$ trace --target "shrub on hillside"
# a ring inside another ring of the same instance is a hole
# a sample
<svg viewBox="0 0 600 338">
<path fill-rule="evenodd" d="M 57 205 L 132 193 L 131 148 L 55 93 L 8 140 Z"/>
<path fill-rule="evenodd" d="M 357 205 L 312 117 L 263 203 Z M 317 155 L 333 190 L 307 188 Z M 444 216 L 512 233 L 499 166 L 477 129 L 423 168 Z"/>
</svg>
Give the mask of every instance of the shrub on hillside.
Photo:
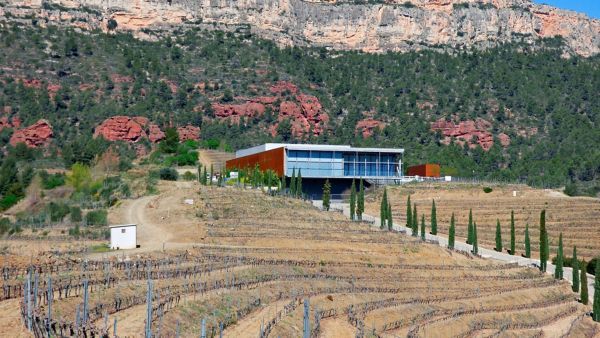
<svg viewBox="0 0 600 338">
<path fill-rule="evenodd" d="M 176 170 L 172 168 L 163 168 L 159 171 L 159 175 L 160 179 L 165 180 L 176 181 L 178 178 L 178 174 Z"/>
<path fill-rule="evenodd" d="M 70 209 L 69 206 L 64 203 L 60 202 L 51 202 L 46 206 L 48 213 L 49 213 L 51 222 L 61 222 L 64 218 L 66 215 L 70 213 Z"/>
<path fill-rule="evenodd" d="M 494 190 L 490 187 L 484 187 L 483 189 L 484 193 L 490 193 Z"/>
<path fill-rule="evenodd" d="M 82 220 L 82 214 L 81 209 L 77 206 L 73 206 L 70 210 L 70 220 L 73 222 L 81 222 Z"/>
<path fill-rule="evenodd" d="M 0 236 L 4 235 L 6 233 L 10 230 L 11 224 L 10 220 L 7 218 L 3 218 L 1 219 L 0 220 Z"/>
<path fill-rule="evenodd" d="M 87 226 L 88 225 L 107 225 L 107 211 L 103 209 L 99 209 L 101 210 L 97 210 L 91 211 L 87 213 L 85 218 Z"/>
<path fill-rule="evenodd" d="M 57 187 L 62 186 L 65 184 L 66 178 L 65 174 L 62 173 L 50 174 L 45 170 L 39 171 L 39 175 L 42 181 L 42 184 L 43 188 L 49 190 Z"/>
</svg>

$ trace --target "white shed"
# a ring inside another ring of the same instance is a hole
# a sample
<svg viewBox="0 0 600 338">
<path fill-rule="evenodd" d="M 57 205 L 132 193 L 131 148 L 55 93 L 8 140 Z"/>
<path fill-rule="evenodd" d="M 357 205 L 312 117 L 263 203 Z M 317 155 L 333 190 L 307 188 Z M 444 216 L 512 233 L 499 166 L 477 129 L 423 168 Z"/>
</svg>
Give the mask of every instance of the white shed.
<svg viewBox="0 0 600 338">
<path fill-rule="evenodd" d="M 115 250 L 122 249 L 133 249 L 137 247 L 137 224 L 124 224 L 122 225 L 117 225 L 109 226 L 110 230 L 111 246 L 110 244 L 111 249 Z"/>
</svg>

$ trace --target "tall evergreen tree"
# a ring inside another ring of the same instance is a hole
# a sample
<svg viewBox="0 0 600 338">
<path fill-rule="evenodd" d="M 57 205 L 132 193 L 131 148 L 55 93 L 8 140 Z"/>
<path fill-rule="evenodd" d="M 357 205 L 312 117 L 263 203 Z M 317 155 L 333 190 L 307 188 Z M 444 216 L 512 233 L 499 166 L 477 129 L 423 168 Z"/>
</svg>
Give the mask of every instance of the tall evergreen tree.
<svg viewBox="0 0 600 338">
<path fill-rule="evenodd" d="M 478 246 L 477 233 L 476 222 L 473 222 L 472 232 L 473 242 L 473 246 L 472 250 L 473 254 L 478 254 Z"/>
<path fill-rule="evenodd" d="M 499 252 L 502 252 L 502 245 L 501 228 L 499 220 L 497 219 L 496 231 L 495 238 L 495 250 Z"/>
<path fill-rule="evenodd" d="M 515 255 L 516 247 L 516 239 L 515 226 L 514 211 L 511 211 L 511 228 L 510 249 L 510 253 L 511 255 Z"/>
<path fill-rule="evenodd" d="M 600 322 L 600 258 L 597 258 L 596 261 L 595 272 L 594 293 L 593 314 L 592 316 L 594 321 L 599 322 Z"/>
<path fill-rule="evenodd" d="M 387 203 L 387 191 L 385 187 L 384 190 L 381 202 L 380 209 L 380 228 L 383 229 L 387 220 L 387 212 L 388 208 Z"/>
<path fill-rule="evenodd" d="M 434 199 L 432 203 L 431 218 L 431 234 L 433 235 L 437 235 L 437 217 L 435 201 Z"/>
<path fill-rule="evenodd" d="M 580 287 L 579 278 L 579 262 L 577 257 L 576 246 L 573 247 L 572 268 L 572 279 L 573 283 L 572 286 L 572 290 L 575 292 L 579 292 Z"/>
<path fill-rule="evenodd" d="M 364 212 L 364 207 L 365 209 L 364 202 L 364 187 L 363 180 L 361 177 L 359 185 L 359 189 L 357 203 L 357 217 L 359 221 L 362 221 L 362 215 Z"/>
<path fill-rule="evenodd" d="M 555 279 L 563 279 L 563 250 L 562 231 L 559 236 L 559 242 L 557 252 L 556 264 L 554 274 Z"/>
<path fill-rule="evenodd" d="M 202 179 L 201 183 L 206 186 L 207 184 L 207 176 L 208 174 L 206 166 L 205 165 L 202 176 L 201 180 Z"/>
<path fill-rule="evenodd" d="M 198 164 L 197 171 L 198 169 L 198 182 L 201 183 L 202 183 L 202 178 L 201 180 L 202 172 L 202 164 Z"/>
<path fill-rule="evenodd" d="M 526 224 L 525 235 L 525 241 L 524 239 L 525 245 L 525 257 L 527 258 L 531 258 L 531 245 L 529 231 L 528 224 Z"/>
<path fill-rule="evenodd" d="M 296 179 L 296 197 L 298 197 L 302 198 L 303 196 L 303 191 L 302 180 L 301 169 L 299 169 L 297 178 Z"/>
<path fill-rule="evenodd" d="M 281 186 L 280 193 L 285 195 L 287 187 L 285 186 L 287 185 L 286 178 L 285 174 L 283 175 L 282 176 L 280 182 Z"/>
<path fill-rule="evenodd" d="M 421 222 L 421 240 L 425 241 L 426 237 L 426 231 L 425 220 L 424 215 L 422 215 Z"/>
<path fill-rule="evenodd" d="M 386 212 L 387 220 L 388 229 L 389 231 L 393 230 L 393 220 L 392 213 L 391 204 L 389 200 L 389 196 L 388 195 L 387 204 L 387 214 Z"/>
<path fill-rule="evenodd" d="M 323 203 L 323 207 L 325 210 L 329 211 L 330 207 L 331 191 L 331 185 L 328 179 L 327 178 L 323 187 L 323 195 L 322 199 Z"/>
<path fill-rule="evenodd" d="M 588 286 L 587 279 L 587 268 L 585 260 L 581 263 L 580 275 L 581 291 L 580 295 L 581 301 L 582 304 L 587 305 L 589 302 Z"/>
<path fill-rule="evenodd" d="M 473 244 L 473 222 L 472 209 L 469 210 L 468 225 L 467 240 L 467 244 Z"/>
<path fill-rule="evenodd" d="M 412 235 L 416 237 L 418 234 L 418 220 L 417 207 L 415 203 L 413 208 L 412 215 L 412 219 L 411 223 Z"/>
<path fill-rule="evenodd" d="M 292 172 L 291 180 L 290 185 L 290 195 L 293 197 L 297 196 L 296 195 L 296 178 L 295 167 Z"/>
<path fill-rule="evenodd" d="M 355 220 L 356 218 L 356 189 L 355 182 L 353 179 L 351 184 L 350 199 L 350 216 L 351 220 Z"/>
<path fill-rule="evenodd" d="M 540 243 L 539 247 L 540 253 L 540 269 L 542 272 L 546 272 L 547 266 L 547 262 L 549 254 L 547 250 L 548 248 L 548 238 L 546 230 L 545 221 L 545 210 L 542 210 L 540 216 Z"/>
<path fill-rule="evenodd" d="M 213 164 L 211 164 L 210 171 L 209 185 L 212 185 L 213 184 L 213 180 L 214 172 Z"/>
<path fill-rule="evenodd" d="M 406 227 L 412 229 L 412 224 L 411 226 L 412 220 L 412 208 L 410 196 L 409 194 L 407 201 L 406 221 Z"/>
<path fill-rule="evenodd" d="M 450 224 L 448 242 L 448 248 L 450 249 L 454 249 L 455 243 L 455 220 L 454 213 L 452 213 Z"/>
</svg>

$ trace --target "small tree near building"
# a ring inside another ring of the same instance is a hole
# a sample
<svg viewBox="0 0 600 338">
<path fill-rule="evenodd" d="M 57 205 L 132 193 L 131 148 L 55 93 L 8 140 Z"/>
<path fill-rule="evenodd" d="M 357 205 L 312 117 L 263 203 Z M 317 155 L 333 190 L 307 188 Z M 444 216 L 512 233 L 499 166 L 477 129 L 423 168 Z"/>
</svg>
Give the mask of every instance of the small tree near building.
<svg viewBox="0 0 600 338">
<path fill-rule="evenodd" d="M 301 170 L 299 169 L 297 178 L 296 179 L 296 197 L 300 197 L 301 198 L 303 197 L 303 193 L 302 178 Z"/>
<path fill-rule="evenodd" d="M 437 215 L 435 201 L 434 199 L 432 203 L 431 218 L 431 234 L 433 235 L 437 235 Z"/>
<path fill-rule="evenodd" d="M 386 211 L 387 219 L 388 229 L 389 231 L 393 230 L 393 220 L 392 213 L 391 204 L 388 196 L 387 203 L 387 213 Z"/>
<path fill-rule="evenodd" d="M 410 195 L 409 194 L 407 201 L 406 221 L 406 227 L 412 229 L 412 224 L 411 226 L 412 220 L 412 207 L 410 197 Z"/>
<path fill-rule="evenodd" d="M 455 220 L 454 213 L 452 213 L 450 224 L 448 242 L 448 248 L 450 249 L 454 249 L 455 245 Z"/>
<path fill-rule="evenodd" d="M 350 195 L 350 216 L 351 220 L 355 220 L 356 214 L 356 189 L 355 182 L 356 181 L 352 180 Z"/>
<path fill-rule="evenodd" d="M 413 208 L 412 215 L 412 219 L 411 224 L 412 236 L 417 237 L 418 235 L 418 221 L 417 207 L 415 203 Z"/>
<path fill-rule="evenodd" d="M 387 212 L 388 208 L 387 203 L 387 192 L 385 187 L 384 190 L 381 202 L 380 209 L 380 228 L 383 229 L 387 220 Z"/>
<path fill-rule="evenodd" d="M 325 182 L 323 189 L 323 199 L 322 197 L 323 203 L 323 208 L 327 211 L 329 211 L 330 207 L 331 190 L 331 186 L 329 181 L 328 178 Z"/>
<path fill-rule="evenodd" d="M 362 221 L 362 215 L 364 212 L 365 205 L 364 204 L 364 185 L 363 180 L 361 177 L 359 185 L 359 189 L 357 203 L 357 217 L 359 221 Z"/>
<path fill-rule="evenodd" d="M 559 238 L 559 243 L 557 251 L 557 256 L 555 270 L 554 275 L 555 279 L 563 279 L 563 248 L 562 233 L 560 233 Z"/>
</svg>

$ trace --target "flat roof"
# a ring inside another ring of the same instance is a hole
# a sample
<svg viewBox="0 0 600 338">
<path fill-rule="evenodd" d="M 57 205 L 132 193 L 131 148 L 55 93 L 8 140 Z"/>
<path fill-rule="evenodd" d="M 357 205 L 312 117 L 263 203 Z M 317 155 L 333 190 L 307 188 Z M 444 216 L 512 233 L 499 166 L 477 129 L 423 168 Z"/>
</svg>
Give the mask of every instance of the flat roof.
<svg viewBox="0 0 600 338">
<path fill-rule="evenodd" d="M 369 148 L 353 147 L 349 145 L 330 145 L 308 144 L 271 143 L 267 143 L 262 145 L 236 151 L 236 157 L 242 157 L 278 148 L 285 148 L 291 150 L 323 151 L 352 152 L 366 152 L 371 153 L 375 152 L 382 153 L 388 153 L 403 154 L 405 149 L 397 148 Z"/>
<path fill-rule="evenodd" d="M 138 226 L 135 224 L 122 224 L 120 225 L 110 225 L 109 228 L 114 228 L 127 227 Z"/>
</svg>

